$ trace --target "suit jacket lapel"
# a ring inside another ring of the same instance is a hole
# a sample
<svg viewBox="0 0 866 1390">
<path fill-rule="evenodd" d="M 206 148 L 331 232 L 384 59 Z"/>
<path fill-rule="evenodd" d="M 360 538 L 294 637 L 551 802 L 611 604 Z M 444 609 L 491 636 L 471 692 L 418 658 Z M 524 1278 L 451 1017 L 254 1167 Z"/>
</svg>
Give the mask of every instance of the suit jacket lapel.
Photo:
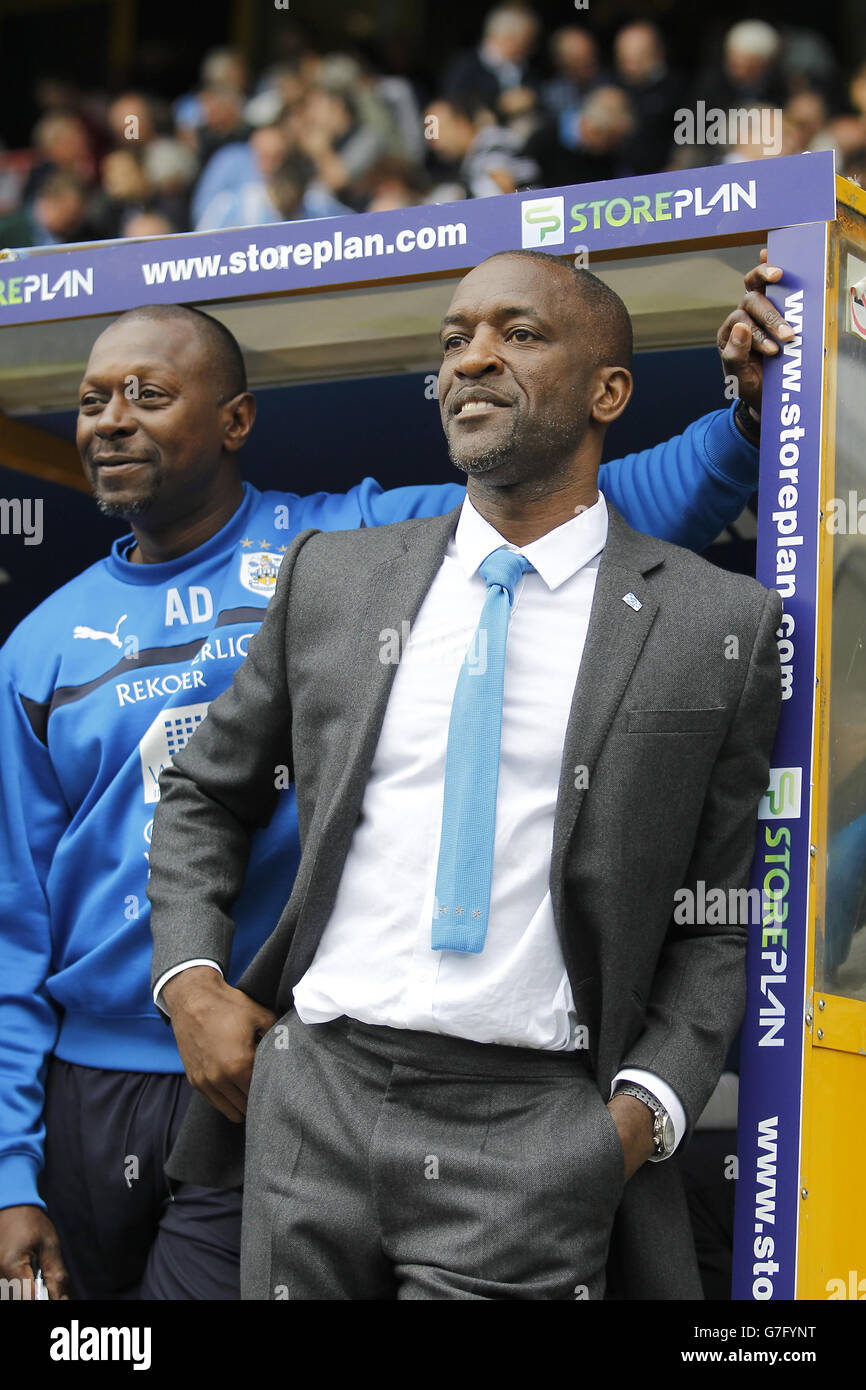
<svg viewBox="0 0 866 1390">
<path fill-rule="evenodd" d="M 664 551 L 658 542 L 633 530 L 608 502 L 609 524 L 608 538 L 600 562 L 587 636 L 567 726 L 554 829 L 550 879 L 554 903 L 558 904 L 564 864 L 571 835 L 600 752 L 657 611 L 657 603 L 649 597 L 644 576 L 664 560 Z M 623 599 L 631 594 L 642 606 L 637 610 Z"/>
<path fill-rule="evenodd" d="M 381 659 L 384 632 L 389 629 L 399 636 L 401 657 L 408 626 L 413 622 L 441 565 L 448 544 L 455 531 L 461 507 L 444 516 L 421 521 L 413 532 L 392 532 L 393 547 L 367 575 L 366 601 L 359 615 L 357 653 L 357 688 L 359 699 L 358 720 L 353 748 L 356 765 L 352 772 L 359 779 L 362 796 L 374 755 L 398 663 Z"/>
<path fill-rule="evenodd" d="M 447 545 L 456 528 L 461 508 L 444 516 L 418 522 L 416 529 L 381 528 L 378 533 L 383 555 L 369 570 L 360 569 L 345 577 L 357 590 L 358 618 L 355 641 L 347 650 L 346 688 L 351 700 L 346 717 L 347 744 L 340 784 L 329 788 L 327 820 L 319 827 L 318 846 L 304 898 L 315 903 L 315 909 L 303 916 L 294 935 L 282 978 L 292 989 L 311 963 L 333 903 L 364 796 L 398 662 L 382 659 L 384 634 L 390 629 L 400 636 L 401 655 L 406 627 L 414 620 L 442 562 Z M 326 845 L 327 853 L 318 853 Z"/>
</svg>

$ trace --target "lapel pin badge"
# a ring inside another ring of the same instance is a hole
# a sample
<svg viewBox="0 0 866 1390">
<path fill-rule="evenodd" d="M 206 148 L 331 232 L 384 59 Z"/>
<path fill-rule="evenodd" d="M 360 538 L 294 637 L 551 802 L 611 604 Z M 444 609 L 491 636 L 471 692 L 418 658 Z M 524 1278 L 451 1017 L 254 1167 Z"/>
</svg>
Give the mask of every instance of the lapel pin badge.
<svg viewBox="0 0 866 1390">
<path fill-rule="evenodd" d="M 642 606 L 641 601 L 637 598 L 633 592 L 630 591 L 623 596 L 623 601 L 636 612 L 641 610 Z"/>
</svg>

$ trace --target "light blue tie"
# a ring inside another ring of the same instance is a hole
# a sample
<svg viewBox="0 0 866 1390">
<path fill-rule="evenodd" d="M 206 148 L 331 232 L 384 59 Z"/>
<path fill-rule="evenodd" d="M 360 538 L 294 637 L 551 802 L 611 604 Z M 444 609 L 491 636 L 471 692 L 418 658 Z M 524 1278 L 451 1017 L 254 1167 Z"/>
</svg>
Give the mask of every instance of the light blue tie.
<svg viewBox="0 0 866 1390">
<path fill-rule="evenodd" d="M 534 568 L 525 557 L 501 547 L 490 554 L 478 568 L 489 588 L 477 629 L 460 670 L 453 699 L 447 743 L 441 840 L 437 870 L 431 949 L 475 953 L 483 951 L 489 918 L 500 750 L 505 657 L 510 613 L 515 587 L 522 573 Z"/>
</svg>

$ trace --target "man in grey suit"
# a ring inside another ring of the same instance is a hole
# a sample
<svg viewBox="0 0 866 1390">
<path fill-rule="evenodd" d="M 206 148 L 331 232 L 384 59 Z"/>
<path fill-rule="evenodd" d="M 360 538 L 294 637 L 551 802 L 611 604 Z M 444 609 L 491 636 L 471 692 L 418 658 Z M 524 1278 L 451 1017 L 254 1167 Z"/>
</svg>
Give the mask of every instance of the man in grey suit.
<svg viewBox="0 0 866 1390">
<path fill-rule="evenodd" d="M 594 276 L 537 252 L 491 256 L 460 282 L 443 325 L 439 401 L 452 461 L 468 475 L 467 501 L 450 516 L 358 532 L 299 534 L 287 554 L 266 620 L 235 680 L 162 780 L 150 857 L 155 989 L 171 1020 L 195 1096 L 166 1171 L 214 1187 L 245 1183 L 242 1290 L 247 1299 L 498 1298 L 701 1297 L 676 1157 L 712 1091 L 743 1010 L 746 923 L 738 919 L 780 705 L 779 595 L 631 529 L 596 489 L 604 432 L 630 398 L 631 326 L 623 303 Z M 232 949 L 231 906 L 243 880 L 251 831 L 267 822 L 289 777 L 295 780 L 303 854 L 292 895 L 273 933 L 233 991 L 221 979 Z M 684 923 L 673 896 L 685 887 L 695 904 L 720 887 L 731 911 Z M 249 1021 L 249 1048 L 225 1046 L 239 1011 Z"/>
</svg>

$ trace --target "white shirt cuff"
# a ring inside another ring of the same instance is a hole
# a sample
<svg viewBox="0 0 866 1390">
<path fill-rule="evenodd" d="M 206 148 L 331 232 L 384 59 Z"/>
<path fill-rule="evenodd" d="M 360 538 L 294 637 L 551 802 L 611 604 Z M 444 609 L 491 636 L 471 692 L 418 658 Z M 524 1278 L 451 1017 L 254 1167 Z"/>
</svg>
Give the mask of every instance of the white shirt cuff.
<svg viewBox="0 0 866 1390">
<path fill-rule="evenodd" d="M 208 966 L 216 970 L 223 976 L 222 968 L 213 960 L 201 958 L 196 958 L 181 963 L 168 970 L 159 978 L 153 991 L 153 998 L 155 1006 L 169 1018 L 168 1012 L 159 1002 L 159 995 L 167 982 L 174 976 L 190 968 L 198 966 Z"/>
<path fill-rule="evenodd" d="M 655 1096 L 670 1116 L 674 1129 L 674 1151 L 679 1144 L 685 1133 L 687 1125 L 684 1109 L 677 1095 L 669 1085 L 653 1073 L 640 1069 L 627 1067 L 618 1072 L 613 1079 L 611 1087 L 611 1098 L 619 1082 L 630 1081 L 645 1088 Z M 671 1155 L 653 1155 L 649 1161 L 654 1162 L 662 1161 Z"/>
</svg>

